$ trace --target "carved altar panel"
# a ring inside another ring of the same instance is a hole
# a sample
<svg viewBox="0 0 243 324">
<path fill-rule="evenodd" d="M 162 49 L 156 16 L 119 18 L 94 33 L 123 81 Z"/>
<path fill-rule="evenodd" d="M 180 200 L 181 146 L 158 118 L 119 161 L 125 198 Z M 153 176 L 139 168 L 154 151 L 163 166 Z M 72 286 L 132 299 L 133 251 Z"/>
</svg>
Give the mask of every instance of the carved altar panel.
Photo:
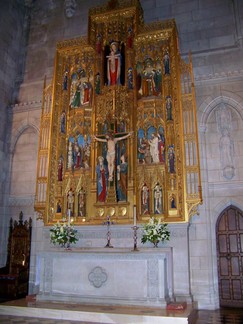
<svg viewBox="0 0 243 324">
<path fill-rule="evenodd" d="M 82 301 L 102 304 L 133 305 L 144 305 L 153 307 L 160 306 L 165 306 L 168 301 L 173 298 L 172 271 L 172 254 L 169 248 L 153 250 L 146 248 L 143 252 L 135 253 L 130 252 L 126 249 L 113 249 L 108 252 L 104 249 L 82 249 L 75 252 L 60 252 L 57 248 L 54 252 L 41 253 L 37 256 L 39 267 L 39 276 L 37 279 L 39 283 L 39 292 L 37 296 L 37 300 L 72 301 Z"/>
</svg>

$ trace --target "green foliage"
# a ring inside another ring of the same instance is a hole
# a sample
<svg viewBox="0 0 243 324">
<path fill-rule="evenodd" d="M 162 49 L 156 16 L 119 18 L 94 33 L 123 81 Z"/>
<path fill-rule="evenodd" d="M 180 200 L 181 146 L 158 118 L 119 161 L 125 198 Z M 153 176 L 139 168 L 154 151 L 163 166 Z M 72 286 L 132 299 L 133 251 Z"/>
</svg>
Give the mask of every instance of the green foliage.
<svg viewBox="0 0 243 324">
<path fill-rule="evenodd" d="M 61 225 L 58 221 L 56 225 L 55 223 L 52 228 L 50 230 L 50 238 L 51 242 L 55 245 L 58 244 L 62 246 L 64 246 L 67 244 L 76 243 L 79 239 L 78 235 L 78 231 L 72 226 L 68 226 L 66 223 L 62 224 Z"/>
<path fill-rule="evenodd" d="M 148 223 L 144 225 L 143 226 L 143 234 L 141 240 L 141 241 L 143 244 L 147 242 L 148 241 L 153 243 L 157 243 L 161 241 L 163 241 L 162 242 L 170 239 L 170 232 L 167 227 L 169 225 L 165 223 L 162 223 L 160 219 L 156 219 L 153 217 L 151 217 Z"/>
</svg>

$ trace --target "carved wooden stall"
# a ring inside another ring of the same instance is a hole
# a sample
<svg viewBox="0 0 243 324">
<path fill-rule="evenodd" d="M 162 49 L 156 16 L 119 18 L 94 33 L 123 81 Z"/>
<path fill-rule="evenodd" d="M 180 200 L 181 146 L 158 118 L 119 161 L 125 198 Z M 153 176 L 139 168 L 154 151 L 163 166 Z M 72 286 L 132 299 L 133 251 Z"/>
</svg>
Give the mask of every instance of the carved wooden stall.
<svg viewBox="0 0 243 324">
<path fill-rule="evenodd" d="M 23 221 L 23 213 L 21 212 L 19 216 L 19 221 L 13 221 L 13 219 L 10 220 L 9 234 L 8 245 L 8 250 L 6 266 L 0 269 L 0 297 L 9 298 L 16 298 L 26 296 L 28 293 L 29 271 L 30 260 L 31 240 L 32 224 L 32 220 L 27 221 Z"/>
</svg>

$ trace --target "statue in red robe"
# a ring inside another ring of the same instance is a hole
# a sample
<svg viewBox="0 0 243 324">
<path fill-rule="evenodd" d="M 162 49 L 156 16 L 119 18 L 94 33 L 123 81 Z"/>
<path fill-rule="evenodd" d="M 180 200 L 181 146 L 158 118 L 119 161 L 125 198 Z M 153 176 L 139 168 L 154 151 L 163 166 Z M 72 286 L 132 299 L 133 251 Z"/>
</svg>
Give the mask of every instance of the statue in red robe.
<svg viewBox="0 0 243 324">
<path fill-rule="evenodd" d="M 110 49 L 111 49 L 109 56 L 107 56 L 107 71 L 108 85 L 118 85 L 120 84 L 121 64 L 121 55 L 119 51 L 118 52 L 118 47 L 116 42 L 113 42 L 111 45 Z"/>
</svg>

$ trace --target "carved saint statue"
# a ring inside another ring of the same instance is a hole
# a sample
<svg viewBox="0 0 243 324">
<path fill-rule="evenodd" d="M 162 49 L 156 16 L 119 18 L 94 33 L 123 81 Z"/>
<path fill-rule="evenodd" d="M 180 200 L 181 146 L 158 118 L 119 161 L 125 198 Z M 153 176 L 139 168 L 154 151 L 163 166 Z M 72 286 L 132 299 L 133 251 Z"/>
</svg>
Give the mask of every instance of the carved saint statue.
<svg viewBox="0 0 243 324">
<path fill-rule="evenodd" d="M 168 149 L 168 163 L 169 173 L 175 173 L 175 160 L 174 145 L 170 145 Z"/>
<path fill-rule="evenodd" d="M 65 71 L 63 78 L 63 90 L 68 90 L 68 71 Z"/>
<path fill-rule="evenodd" d="M 172 120 L 172 100 L 171 96 L 167 96 L 166 99 L 166 108 L 167 120 Z"/>
<path fill-rule="evenodd" d="M 165 161 L 165 151 L 164 153 L 165 148 L 164 137 L 163 138 L 162 134 L 158 134 L 158 143 L 159 157 L 159 161 L 160 163 L 164 163 Z"/>
<path fill-rule="evenodd" d="M 72 189 L 72 188 L 68 191 L 67 198 L 67 207 L 73 214 L 74 208 L 74 195 Z"/>
<path fill-rule="evenodd" d="M 82 216 L 81 217 L 85 216 L 86 212 L 85 211 L 85 199 L 86 195 L 85 191 L 82 187 L 79 193 L 78 198 L 78 216 Z"/>
<path fill-rule="evenodd" d="M 128 69 L 128 89 L 131 90 L 133 89 L 133 71 L 131 67 L 129 68 Z"/>
<path fill-rule="evenodd" d="M 162 190 L 159 184 L 160 183 L 157 183 L 154 189 L 154 213 L 157 214 L 161 214 L 162 212 Z"/>
<path fill-rule="evenodd" d="M 101 156 L 99 156 L 98 159 L 98 163 L 96 167 L 97 179 L 97 197 L 98 201 L 103 202 L 105 202 L 106 198 L 107 190 L 107 182 L 108 172 L 107 168 L 104 164 L 104 158 Z"/>
<path fill-rule="evenodd" d="M 61 133 L 65 134 L 66 130 L 66 115 L 65 111 L 62 111 L 62 113 L 60 117 L 60 129 Z"/>
<path fill-rule="evenodd" d="M 168 50 L 166 50 L 163 60 L 164 66 L 164 74 L 166 75 L 170 74 L 170 59 Z"/>
<path fill-rule="evenodd" d="M 59 199 L 57 202 L 56 212 L 58 213 L 61 213 L 61 203 Z"/>
<path fill-rule="evenodd" d="M 107 55 L 107 71 L 108 85 L 118 85 L 120 84 L 121 64 L 121 55 L 118 49 L 118 45 L 116 42 L 112 42 L 110 48 L 110 53 L 108 57 Z"/>
<path fill-rule="evenodd" d="M 121 201 L 126 201 L 127 195 L 127 179 L 128 167 L 128 163 L 126 162 L 125 155 L 122 155 L 120 159 L 121 160 L 117 167 L 117 171 L 118 189 L 117 188 L 118 196 L 118 200 Z"/>
<path fill-rule="evenodd" d="M 219 142 L 220 153 L 221 163 L 223 170 L 223 174 L 226 179 L 232 179 L 234 175 L 234 170 L 235 170 L 233 162 L 233 158 L 234 144 L 230 136 L 228 129 L 224 129 L 222 132 L 222 135 Z"/>
<path fill-rule="evenodd" d="M 73 167 L 73 145 L 71 141 L 69 141 L 68 148 L 68 159 L 67 168 L 70 169 Z"/>
<path fill-rule="evenodd" d="M 175 198 L 173 194 L 171 197 L 170 208 L 174 209 L 175 208 L 176 208 Z"/>
<path fill-rule="evenodd" d="M 152 96 L 158 94 L 156 93 L 155 76 L 156 73 L 153 67 L 153 62 L 151 58 L 147 58 L 145 61 L 145 67 L 142 73 L 142 95 L 145 96 Z"/>
<path fill-rule="evenodd" d="M 147 183 L 144 183 L 141 191 L 141 204 L 142 214 L 149 214 L 149 189 L 146 184 Z"/>
<path fill-rule="evenodd" d="M 76 108 L 81 106 L 82 92 L 82 84 L 81 79 L 74 79 L 74 81 L 72 81 L 71 88 L 70 102 L 70 106 L 73 108 Z"/>
<path fill-rule="evenodd" d="M 235 174 L 235 170 L 233 158 L 234 152 L 234 142 L 231 136 L 230 135 L 230 130 L 232 127 L 232 120 L 231 109 L 226 105 L 222 103 L 216 113 L 218 129 L 221 134 L 220 140 L 219 141 L 219 145 L 221 165 L 223 172 L 223 174 L 224 178 L 228 179 L 232 179 L 233 178 Z"/>
<path fill-rule="evenodd" d="M 152 137 L 148 142 L 150 146 L 150 153 L 152 158 L 152 162 L 154 163 L 158 163 L 159 161 L 159 143 L 158 145 L 159 141 L 158 136 L 156 134 L 152 133 L 151 136 Z"/>
<path fill-rule="evenodd" d="M 63 179 L 63 157 L 60 157 L 58 161 L 58 181 L 62 181 Z"/>
</svg>

